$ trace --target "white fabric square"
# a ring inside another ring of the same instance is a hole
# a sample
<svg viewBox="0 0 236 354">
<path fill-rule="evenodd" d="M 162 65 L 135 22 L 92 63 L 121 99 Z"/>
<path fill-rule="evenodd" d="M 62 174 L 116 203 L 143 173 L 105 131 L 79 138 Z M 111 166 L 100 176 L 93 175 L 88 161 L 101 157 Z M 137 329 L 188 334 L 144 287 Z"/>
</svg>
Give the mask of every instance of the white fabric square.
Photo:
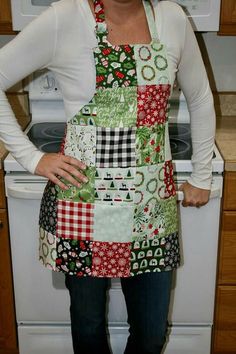
<svg viewBox="0 0 236 354">
<path fill-rule="evenodd" d="M 94 232 L 93 237 L 94 241 L 117 242 L 131 242 L 132 237 L 134 214 L 134 206 L 121 206 L 111 205 L 95 204 L 94 213 Z"/>
<path fill-rule="evenodd" d="M 92 126 L 81 126 L 69 123 L 67 125 L 67 131 L 64 151 L 66 155 L 74 157 L 86 164 L 88 166 L 95 166 L 96 144 L 96 127 Z"/>
<path fill-rule="evenodd" d="M 100 203 L 113 205 L 114 204 L 123 204 L 130 205 L 134 204 L 134 200 L 135 190 L 134 181 L 136 168 L 130 167 L 128 168 L 97 168 L 95 174 L 95 202 Z"/>
</svg>

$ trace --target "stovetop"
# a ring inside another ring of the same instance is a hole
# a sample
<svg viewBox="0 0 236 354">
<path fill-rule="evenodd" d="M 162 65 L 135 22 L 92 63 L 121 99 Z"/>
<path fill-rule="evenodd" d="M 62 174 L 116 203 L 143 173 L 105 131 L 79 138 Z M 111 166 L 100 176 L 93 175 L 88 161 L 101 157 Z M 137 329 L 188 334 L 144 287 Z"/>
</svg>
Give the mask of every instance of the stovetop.
<svg viewBox="0 0 236 354">
<path fill-rule="evenodd" d="M 174 169 L 177 174 L 188 174 L 192 172 L 192 167 L 191 158 L 192 152 L 190 130 L 190 124 L 186 123 L 180 123 L 176 124 L 171 122 L 169 125 L 170 142 Z M 36 122 L 28 128 L 28 135 L 30 139 L 41 151 L 48 152 L 58 152 L 65 133 L 66 123 L 64 122 L 48 122 L 44 123 L 40 122 Z M 26 173 L 26 170 L 15 160 L 11 154 L 9 154 L 4 161 L 4 170 L 8 173 L 15 173 L 22 172 Z M 213 169 L 213 173 L 222 173 L 224 169 L 224 162 L 216 146 L 214 147 Z"/>
<path fill-rule="evenodd" d="M 60 146 L 64 136 L 66 127 L 66 123 L 62 122 L 55 122 L 57 123 L 50 122 L 47 122 L 43 123 L 37 123 L 32 126 L 27 134 L 29 138 L 39 150 L 49 153 L 52 152 L 57 152 L 60 150 Z"/>
<path fill-rule="evenodd" d="M 29 138 L 41 151 L 46 152 L 57 152 L 60 150 L 60 146 L 65 133 L 66 123 L 60 122 L 55 123 L 51 122 L 47 122 L 45 123 L 37 123 L 32 126 L 27 134 Z M 181 124 L 169 123 L 169 129 L 170 141 L 172 156 L 173 160 L 191 160 L 192 151 L 190 129 L 190 125 L 185 123 Z"/>
</svg>

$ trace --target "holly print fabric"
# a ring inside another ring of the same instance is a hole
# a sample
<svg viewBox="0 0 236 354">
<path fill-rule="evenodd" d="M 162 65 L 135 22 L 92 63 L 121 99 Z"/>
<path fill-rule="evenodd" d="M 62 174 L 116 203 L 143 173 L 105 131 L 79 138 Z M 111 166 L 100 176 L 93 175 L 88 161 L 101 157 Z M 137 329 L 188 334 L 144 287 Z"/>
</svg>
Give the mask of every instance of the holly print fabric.
<svg viewBox="0 0 236 354">
<path fill-rule="evenodd" d="M 178 225 L 176 196 L 168 130 L 168 108 L 171 89 L 168 71 L 168 63 L 165 46 L 159 41 L 155 28 L 155 24 L 149 2 L 144 1 L 145 10 L 148 17 L 152 39 L 151 44 L 119 45 L 109 44 L 103 4 L 100 0 L 95 0 L 95 9 L 98 46 L 93 49 L 96 72 L 96 91 L 93 97 L 68 121 L 65 136 L 60 153 L 77 158 L 85 163 L 87 167 L 82 173 L 87 176 L 88 182 L 76 187 L 61 177 L 62 182 L 67 185 L 67 190 L 63 190 L 49 181 L 45 190 L 40 209 L 40 260 L 48 268 L 80 277 L 88 276 L 97 277 L 129 277 L 148 272 L 167 271 L 177 267 L 180 261 L 178 237 Z"/>
</svg>

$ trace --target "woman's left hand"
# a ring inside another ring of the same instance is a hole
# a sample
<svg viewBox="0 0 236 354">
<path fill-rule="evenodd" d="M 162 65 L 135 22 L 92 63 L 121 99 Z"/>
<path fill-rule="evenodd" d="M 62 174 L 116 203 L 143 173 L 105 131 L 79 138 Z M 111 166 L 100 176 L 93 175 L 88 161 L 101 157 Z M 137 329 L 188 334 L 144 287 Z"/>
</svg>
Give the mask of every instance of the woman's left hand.
<svg viewBox="0 0 236 354">
<path fill-rule="evenodd" d="M 198 188 L 194 186 L 187 182 L 184 182 L 179 188 L 180 191 L 183 191 L 184 195 L 184 198 L 182 202 L 183 207 L 187 207 L 190 206 L 199 208 L 200 207 L 208 203 L 210 195 L 210 190 L 209 190 Z"/>
</svg>

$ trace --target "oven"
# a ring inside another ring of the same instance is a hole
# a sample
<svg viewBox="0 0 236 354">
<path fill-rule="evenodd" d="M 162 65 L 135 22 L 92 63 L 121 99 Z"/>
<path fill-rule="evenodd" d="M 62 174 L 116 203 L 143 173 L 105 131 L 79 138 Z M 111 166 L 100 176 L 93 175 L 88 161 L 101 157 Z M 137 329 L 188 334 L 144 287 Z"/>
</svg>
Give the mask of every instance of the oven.
<svg viewBox="0 0 236 354">
<path fill-rule="evenodd" d="M 184 7 L 188 15 L 191 19 L 193 26 L 196 31 L 219 31 L 220 4 L 220 0 L 171 0 L 174 2 L 178 3 Z M 13 27 L 14 30 L 21 30 L 31 21 L 49 6 L 53 2 L 60 1 L 58 0 L 11 0 Z"/>
<path fill-rule="evenodd" d="M 9 154 L 5 161 L 4 167 L 6 172 L 5 182 L 8 205 L 15 300 L 20 354 L 38 354 L 44 352 L 52 354 L 72 354 L 72 346 L 70 332 L 69 305 L 69 295 L 64 283 L 64 274 L 52 272 L 44 268 L 38 261 L 38 220 L 40 201 L 46 182 L 45 178 L 28 174 Z M 192 208 L 183 208 L 179 202 L 180 230 L 180 239 L 182 251 L 182 265 L 175 274 L 173 285 L 169 319 L 169 338 L 164 354 L 210 354 L 211 336 L 213 318 L 218 236 L 223 177 L 223 161 L 217 149 L 215 150 L 213 165 L 214 174 L 211 189 L 211 198 L 209 203 L 200 209 Z M 32 122 L 28 129 L 28 136 L 43 149 L 52 152 L 51 135 L 55 137 L 55 147 L 57 150 L 64 132 L 65 120 L 63 107 L 56 83 L 50 73 L 46 73 L 35 78 L 30 84 L 30 104 L 32 115 Z M 170 125 L 171 145 L 174 162 L 176 185 L 181 184 L 186 180 L 191 172 L 191 149 L 187 108 L 182 96 L 177 90 L 172 99 L 170 114 Z M 108 324 L 113 354 L 122 354 L 128 333 L 126 308 L 120 285 L 119 279 L 112 279 L 108 299 Z M 182 192 L 178 192 L 178 201 L 183 198 Z M 179 122 L 184 116 L 184 122 Z M 178 125 L 174 124 L 177 119 Z"/>
</svg>

